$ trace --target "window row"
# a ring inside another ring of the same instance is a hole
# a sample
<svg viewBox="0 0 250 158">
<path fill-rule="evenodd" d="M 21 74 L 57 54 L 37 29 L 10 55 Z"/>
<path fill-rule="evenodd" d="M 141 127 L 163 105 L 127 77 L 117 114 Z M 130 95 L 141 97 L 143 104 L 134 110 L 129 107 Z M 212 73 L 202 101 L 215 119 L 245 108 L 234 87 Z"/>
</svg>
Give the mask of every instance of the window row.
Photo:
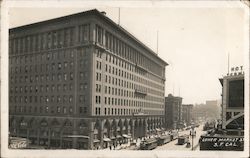
<svg viewBox="0 0 250 158">
<path fill-rule="evenodd" d="M 104 104 L 107 105 L 125 106 L 127 106 L 142 107 L 153 108 L 157 108 L 161 109 L 164 108 L 164 104 L 162 101 L 161 104 L 152 103 L 145 101 L 140 101 L 132 100 L 124 99 L 109 97 L 104 97 Z"/>
<path fill-rule="evenodd" d="M 28 52 L 38 51 L 66 47 L 73 45 L 74 43 L 75 28 L 73 27 L 68 27 L 70 28 L 65 28 L 63 29 L 46 32 L 24 36 L 25 37 L 11 38 L 9 41 L 9 46 L 10 54 L 22 54 Z"/>
<path fill-rule="evenodd" d="M 12 103 L 47 103 L 45 104 L 50 103 L 72 103 L 73 101 L 73 96 L 69 96 L 66 95 L 62 96 L 19 96 L 19 97 L 17 96 L 13 97 L 15 96 L 10 96 L 9 102 Z"/>
<path fill-rule="evenodd" d="M 162 116 L 163 112 L 164 111 L 154 110 L 148 110 L 134 109 L 130 109 L 114 108 L 104 108 L 104 115 L 130 115 L 138 113 L 150 114 L 152 115 L 153 114 L 158 115 L 156 114 L 160 115 L 161 114 Z M 101 109 L 100 107 L 96 107 L 95 110 L 95 115 L 101 115 Z"/>
<path fill-rule="evenodd" d="M 55 106 L 50 107 L 48 106 L 15 106 L 12 108 L 10 108 L 11 112 L 20 113 L 38 113 L 40 114 L 45 113 L 49 114 L 50 113 L 61 113 L 65 114 L 69 113 L 73 113 L 73 107 L 69 106 L 71 107 L 59 106 L 55 107 Z"/>
<path fill-rule="evenodd" d="M 52 71 L 67 70 L 68 68 L 72 69 L 74 65 L 74 63 L 72 62 L 62 62 L 64 63 L 59 62 L 58 63 L 44 64 L 30 65 L 11 67 L 10 70 L 11 74 L 26 73 L 30 73 L 34 72 L 39 73 L 44 71 L 48 72 L 46 71 Z"/>
<path fill-rule="evenodd" d="M 69 60 L 73 58 L 76 54 L 76 49 L 68 49 L 66 50 L 49 52 L 45 53 L 33 54 L 26 55 L 12 56 L 10 58 L 10 64 L 15 65 L 32 64 L 38 62 L 42 62 L 44 63 L 52 61 L 59 60 L 61 61 L 66 59 Z M 88 51 L 89 53 L 89 48 L 83 48 L 78 51 L 78 52 L 81 59 L 85 59 Z"/>
<path fill-rule="evenodd" d="M 129 73 L 129 72 L 123 70 L 111 65 L 105 64 L 105 71 L 111 74 L 116 75 L 120 77 L 122 77 L 138 82 L 148 85 L 152 86 L 152 87 L 164 90 L 164 88 L 162 88 L 164 83 L 160 82 L 158 82 L 162 84 L 160 85 L 150 81 L 147 79 L 145 79 L 146 77 L 149 78 L 148 76 L 152 76 L 151 75 L 147 75 L 147 76 L 140 77 L 136 75 L 133 75 L 133 73 Z M 154 78 L 154 82 L 156 79 L 157 78 Z M 160 81 L 162 81 L 161 79 Z"/>
<path fill-rule="evenodd" d="M 118 88 L 107 86 L 105 86 L 105 92 L 104 90 L 105 94 L 115 95 L 117 96 L 132 97 L 130 98 L 134 97 L 134 91 L 130 91 Z"/>
<path fill-rule="evenodd" d="M 11 86 L 10 89 L 10 93 L 37 93 L 41 92 L 39 93 L 46 92 L 60 92 L 64 91 L 65 92 L 69 90 L 71 91 L 73 89 L 73 85 L 71 84 L 56 84 L 58 85 L 53 84 L 52 85 L 48 85 L 32 86 L 33 85 L 29 86 Z"/>
<path fill-rule="evenodd" d="M 10 76 L 10 82 L 13 83 L 36 83 L 52 81 L 70 81 L 74 80 L 74 75 L 71 71 L 70 73 L 62 73 L 54 74 L 54 73 L 50 75 L 48 74 L 44 75 L 40 75 L 20 76 L 16 77 Z"/>
<path fill-rule="evenodd" d="M 105 47 L 113 53 L 119 56 L 132 62 L 148 69 L 152 72 L 155 73 L 160 76 L 163 77 L 163 75 L 164 67 L 155 62 L 151 59 L 150 59 L 138 51 L 121 40 L 115 36 L 111 33 L 107 31 L 105 31 L 105 35 L 104 36 L 103 30 L 100 26 L 96 26 L 96 30 L 99 31 L 96 35 L 96 42 L 102 45 L 104 45 L 103 40 L 105 37 Z M 157 62 L 160 60 L 157 58 L 159 57 L 155 57 L 155 60 L 158 60 Z M 153 53 L 149 52 L 147 53 L 151 54 Z"/>
</svg>

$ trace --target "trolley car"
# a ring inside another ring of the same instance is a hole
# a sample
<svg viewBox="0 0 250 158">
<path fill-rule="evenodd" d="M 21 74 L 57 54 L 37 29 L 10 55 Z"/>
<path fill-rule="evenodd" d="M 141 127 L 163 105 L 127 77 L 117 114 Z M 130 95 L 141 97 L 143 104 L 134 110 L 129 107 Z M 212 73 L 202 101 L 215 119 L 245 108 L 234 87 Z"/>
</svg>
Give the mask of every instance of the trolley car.
<svg viewBox="0 0 250 158">
<path fill-rule="evenodd" d="M 157 140 L 157 144 L 159 145 L 162 145 L 167 143 L 171 141 L 171 136 L 169 135 L 162 135 L 164 136 L 160 136 Z"/>
<path fill-rule="evenodd" d="M 150 139 L 142 141 L 140 145 L 140 149 L 143 150 L 151 150 L 156 148 L 157 146 L 157 140 L 154 138 L 150 138 Z"/>
</svg>

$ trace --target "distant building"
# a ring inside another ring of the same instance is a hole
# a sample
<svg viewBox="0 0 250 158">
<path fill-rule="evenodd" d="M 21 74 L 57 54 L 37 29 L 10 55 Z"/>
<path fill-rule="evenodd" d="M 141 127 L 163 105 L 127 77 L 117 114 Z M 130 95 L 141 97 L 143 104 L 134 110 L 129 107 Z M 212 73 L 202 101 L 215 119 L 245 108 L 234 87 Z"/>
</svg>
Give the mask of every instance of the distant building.
<svg viewBox="0 0 250 158">
<path fill-rule="evenodd" d="M 187 125 L 187 126 L 191 125 L 191 123 L 193 119 L 193 111 L 192 113 L 193 109 L 193 105 L 191 104 L 183 104 L 182 107 L 182 117 L 183 123 Z"/>
<path fill-rule="evenodd" d="M 231 134 L 236 135 L 240 133 L 242 136 L 244 132 L 244 74 L 240 73 L 232 73 L 220 79 L 219 79 L 222 86 L 222 129 L 226 130 L 228 134 Z"/>
<path fill-rule="evenodd" d="M 207 101 L 206 102 L 206 106 L 211 110 L 210 115 L 211 118 L 218 119 L 220 118 L 220 113 L 221 109 L 220 104 L 221 104 L 219 100 L 209 100 Z"/>
<path fill-rule="evenodd" d="M 176 97 L 171 94 L 169 94 L 168 97 L 165 97 L 165 127 L 168 129 L 174 129 L 181 128 L 183 126 L 182 117 L 182 98 L 180 97 Z"/>
<path fill-rule="evenodd" d="M 195 121 L 200 121 L 215 120 L 219 119 L 221 116 L 220 111 L 221 113 L 220 101 L 216 100 L 210 100 L 205 102 L 207 103 L 205 104 L 198 104 L 194 105 L 193 110 L 193 117 Z"/>
</svg>

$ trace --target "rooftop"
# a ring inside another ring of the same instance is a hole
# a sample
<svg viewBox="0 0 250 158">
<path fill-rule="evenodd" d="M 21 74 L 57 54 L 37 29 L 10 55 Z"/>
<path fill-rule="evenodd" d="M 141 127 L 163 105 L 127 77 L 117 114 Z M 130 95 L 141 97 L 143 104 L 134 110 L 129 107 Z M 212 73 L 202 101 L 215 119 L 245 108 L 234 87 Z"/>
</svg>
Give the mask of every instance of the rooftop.
<svg viewBox="0 0 250 158">
<path fill-rule="evenodd" d="M 168 65 L 170 65 L 162 59 L 151 49 L 139 40 L 125 29 L 121 26 L 117 24 L 109 18 L 104 14 L 96 9 L 92 9 L 94 10 L 90 10 L 78 13 L 65 16 L 56 18 L 43 21 L 35 23 L 25 25 L 13 28 L 12 28 L 8 31 L 12 32 L 24 29 L 26 29 L 43 25 L 53 22 L 57 22 L 63 20 L 71 19 L 71 18 L 84 16 L 89 15 L 95 15 L 103 19 L 111 25 L 118 29 L 120 31 L 126 34 L 126 35 L 137 43 L 153 55 L 157 57 L 162 62 L 167 66 Z"/>
</svg>

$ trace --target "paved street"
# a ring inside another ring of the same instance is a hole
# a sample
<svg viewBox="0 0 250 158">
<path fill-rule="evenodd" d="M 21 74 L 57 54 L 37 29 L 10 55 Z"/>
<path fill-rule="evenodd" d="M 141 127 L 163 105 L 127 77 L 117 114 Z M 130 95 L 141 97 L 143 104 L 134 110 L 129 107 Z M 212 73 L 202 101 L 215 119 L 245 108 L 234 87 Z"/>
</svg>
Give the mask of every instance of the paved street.
<svg viewBox="0 0 250 158">
<path fill-rule="evenodd" d="M 166 144 L 162 146 L 156 146 L 158 147 L 153 150 L 186 150 L 188 151 L 192 149 L 192 139 L 190 136 L 189 140 L 191 144 L 191 147 L 187 148 L 186 145 L 187 144 L 181 145 L 177 145 L 178 139 L 177 139 Z M 206 132 L 201 129 L 203 129 L 203 125 L 201 125 L 197 128 L 195 128 L 196 134 L 196 138 L 195 136 L 193 141 L 194 143 L 194 150 L 199 150 L 199 139 L 201 135 L 205 133 Z M 130 150 L 129 145 L 130 147 L 130 143 L 125 144 L 119 145 L 114 149 L 112 147 L 112 150 L 126 150 Z M 183 135 L 185 134 L 189 135 L 190 134 L 190 130 L 179 131 L 179 135 Z M 137 146 L 139 146 L 140 142 L 138 139 Z M 108 148 L 104 149 L 101 150 L 111 150 Z"/>
<path fill-rule="evenodd" d="M 153 150 L 190 150 L 193 148 L 191 147 L 187 148 L 186 145 L 187 144 L 181 145 L 177 145 L 178 139 L 175 140 L 166 144 L 162 146 L 159 146 L 155 149 Z M 196 138 L 195 136 L 193 141 L 194 143 L 194 150 L 199 150 L 199 141 L 200 135 L 203 135 L 201 134 L 206 133 L 202 130 L 203 126 L 201 125 L 197 128 L 195 128 L 196 132 Z M 179 132 L 179 135 L 188 134 L 189 136 L 190 130 L 187 130 Z M 190 136 L 189 140 L 191 144 L 192 147 L 192 139 Z"/>
</svg>

